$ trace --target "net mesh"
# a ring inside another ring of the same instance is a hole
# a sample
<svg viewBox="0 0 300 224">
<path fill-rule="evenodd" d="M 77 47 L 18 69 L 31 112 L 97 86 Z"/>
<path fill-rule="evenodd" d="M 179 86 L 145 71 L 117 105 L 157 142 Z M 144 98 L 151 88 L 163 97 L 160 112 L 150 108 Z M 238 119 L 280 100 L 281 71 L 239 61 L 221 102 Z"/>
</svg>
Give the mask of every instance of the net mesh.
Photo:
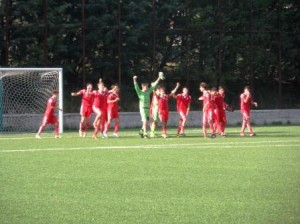
<svg viewBox="0 0 300 224">
<path fill-rule="evenodd" d="M 28 70 L 20 71 L 0 71 L 0 132 L 16 132 L 20 133 L 25 132 L 36 132 L 39 126 L 45 110 L 47 101 L 51 95 L 53 90 L 59 90 L 59 71 L 26 71 Z"/>
</svg>

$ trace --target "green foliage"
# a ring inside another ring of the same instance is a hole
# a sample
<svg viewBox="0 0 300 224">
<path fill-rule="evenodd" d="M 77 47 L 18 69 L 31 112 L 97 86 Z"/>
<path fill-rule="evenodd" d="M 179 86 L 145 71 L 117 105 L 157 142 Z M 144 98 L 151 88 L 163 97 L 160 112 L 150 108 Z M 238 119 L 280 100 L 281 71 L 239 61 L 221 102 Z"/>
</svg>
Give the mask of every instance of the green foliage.
<svg viewBox="0 0 300 224">
<path fill-rule="evenodd" d="M 154 79 L 158 71 L 164 71 L 171 83 L 179 81 L 193 89 L 198 89 L 199 81 L 208 81 L 212 86 L 225 85 L 234 94 L 238 95 L 243 85 L 252 83 L 255 93 L 259 93 L 265 96 L 264 101 L 272 103 L 265 106 L 273 109 L 278 104 L 273 99 L 278 97 L 279 84 L 285 90 L 281 93 L 283 98 L 299 94 L 300 77 L 299 62 L 300 55 L 298 50 L 300 34 L 299 17 L 299 1 L 289 0 L 279 1 L 279 8 L 275 0 L 262 0 L 240 1 L 236 0 L 222 1 L 201 1 L 197 0 L 181 1 L 177 0 L 157 1 L 150 1 L 142 0 L 138 1 L 124 0 L 120 1 L 100 0 L 85 1 L 84 9 L 85 19 L 82 21 L 82 1 L 72 1 L 48 0 L 47 12 L 44 6 L 45 1 L 39 0 L 28 1 L 20 0 L 13 0 L 9 6 L 9 19 L 8 30 L 0 29 L 1 37 L 9 32 L 9 64 L 5 66 L 18 67 L 64 67 L 65 90 L 69 92 L 82 87 L 84 80 L 94 82 L 102 77 L 108 85 L 119 81 L 118 68 L 118 60 L 121 59 L 121 83 L 125 86 L 131 86 L 133 73 L 148 81 Z M 6 28 L 5 5 L 6 1 L 2 1 L 0 7 L 3 28 Z M 300 101 L 294 98 L 287 104 L 282 104 L 281 107 L 298 107 Z M 5 38 L 1 38 L 1 60 L 5 63 Z M 118 45 L 120 37 L 121 54 L 119 59 Z M 279 48 L 281 52 L 281 64 L 279 65 Z M 133 89 L 125 92 L 130 95 L 134 93 Z M 199 91 L 191 92 L 194 96 L 199 95 Z M 269 89 L 264 89 L 262 83 L 267 84 Z M 279 80 L 279 66 L 281 73 L 281 80 Z M 130 109 L 125 104 L 121 107 Z M 120 24 L 117 22 L 120 15 Z M 85 49 L 85 58 L 82 57 Z"/>
</svg>

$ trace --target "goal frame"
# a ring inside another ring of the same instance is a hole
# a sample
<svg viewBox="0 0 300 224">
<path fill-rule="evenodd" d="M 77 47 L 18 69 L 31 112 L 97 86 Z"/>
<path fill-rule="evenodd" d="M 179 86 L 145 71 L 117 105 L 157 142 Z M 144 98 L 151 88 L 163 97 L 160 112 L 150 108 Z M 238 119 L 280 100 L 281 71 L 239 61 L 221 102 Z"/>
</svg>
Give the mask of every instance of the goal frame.
<svg viewBox="0 0 300 224">
<path fill-rule="evenodd" d="M 59 126 L 59 132 L 62 133 L 63 133 L 63 68 L 40 68 L 34 67 L 36 68 L 31 67 L 27 67 L 17 68 L 9 67 L 11 68 L 0 67 L 0 71 L 58 71 L 59 77 L 59 90 L 58 88 L 59 94 L 59 106 L 58 104 L 60 110 L 58 110 Z M 4 75 L 5 76 L 1 76 L 1 78 L 6 76 Z"/>
</svg>

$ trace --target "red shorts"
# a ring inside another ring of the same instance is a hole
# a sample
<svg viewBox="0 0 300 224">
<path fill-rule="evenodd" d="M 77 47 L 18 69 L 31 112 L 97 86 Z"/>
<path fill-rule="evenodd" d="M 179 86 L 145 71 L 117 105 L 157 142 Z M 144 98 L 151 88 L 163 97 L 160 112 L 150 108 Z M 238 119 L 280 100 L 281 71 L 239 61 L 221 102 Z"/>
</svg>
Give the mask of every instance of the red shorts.
<svg viewBox="0 0 300 224">
<path fill-rule="evenodd" d="M 107 114 L 108 115 L 108 119 L 112 120 L 113 119 L 119 119 L 119 114 L 117 110 L 109 110 Z"/>
<path fill-rule="evenodd" d="M 222 122 L 226 122 L 226 114 L 224 110 L 222 109 L 223 110 L 217 109 L 215 111 L 216 116 L 216 120 L 215 121 L 219 123 Z"/>
<path fill-rule="evenodd" d="M 250 111 L 242 110 L 241 109 L 242 119 L 245 120 L 249 120 L 250 118 Z"/>
<path fill-rule="evenodd" d="M 101 120 L 103 121 L 107 121 L 107 110 L 102 108 L 101 110 L 100 108 L 101 112 Z"/>
<path fill-rule="evenodd" d="M 51 115 L 45 115 L 42 122 L 44 125 L 49 124 L 54 124 L 58 122 L 58 121 L 57 117 L 53 114 L 49 114 Z"/>
<path fill-rule="evenodd" d="M 92 107 L 88 106 L 82 105 L 80 110 L 80 114 L 81 116 L 86 118 L 90 118 L 92 111 Z"/>
<path fill-rule="evenodd" d="M 214 121 L 213 118 L 213 111 L 212 109 L 208 109 L 210 110 L 203 111 L 203 124 L 206 125 L 206 124 Z"/>
<path fill-rule="evenodd" d="M 159 117 L 161 122 L 167 122 L 169 117 L 169 112 L 167 111 L 159 111 Z"/>
</svg>

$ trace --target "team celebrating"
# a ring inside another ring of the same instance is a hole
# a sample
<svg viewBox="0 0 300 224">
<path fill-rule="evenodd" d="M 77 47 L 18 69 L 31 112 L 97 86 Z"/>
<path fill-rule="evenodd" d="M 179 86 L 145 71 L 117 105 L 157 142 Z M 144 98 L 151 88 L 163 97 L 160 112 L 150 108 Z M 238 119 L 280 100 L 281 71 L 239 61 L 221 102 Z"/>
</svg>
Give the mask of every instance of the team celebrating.
<svg viewBox="0 0 300 224">
<path fill-rule="evenodd" d="M 159 82 L 165 78 L 162 72 L 160 72 L 158 78 L 150 85 L 146 82 L 141 83 L 141 89 L 137 81 L 137 76 L 133 77 L 134 88 L 139 100 L 139 108 L 142 124 L 141 129 L 139 133 L 142 138 L 153 138 L 157 136 L 156 131 L 159 120 L 161 123 L 161 136 L 167 139 L 167 126 L 169 118 L 169 99 L 173 98 L 176 102 L 176 107 L 179 118 L 177 132 L 177 137 L 182 137 L 186 136 L 185 129 L 192 99 L 190 95 L 188 87 L 183 87 L 181 93 L 175 94 L 181 85 L 177 82 L 175 88 L 168 94 L 163 86 L 159 86 Z M 108 132 L 113 120 L 114 122 L 114 128 L 112 136 L 118 138 L 119 136 L 119 107 L 118 103 L 120 100 L 119 91 L 120 89 L 118 85 L 112 85 L 109 91 L 103 82 L 100 78 L 97 86 L 98 90 L 93 90 L 93 86 L 90 82 L 86 85 L 86 89 L 79 90 L 78 92 L 72 92 L 70 96 L 82 96 L 80 111 L 81 118 L 79 124 L 79 137 L 86 137 L 89 129 L 91 116 L 93 112 L 95 116 L 93 123 L 94 130 L 92 138 L 97 139 L 100 132 L 102 138 L 108 138 Z M 226 110 L 231 110 L 231 107 L 224 102 L 225 94 L 225 89 L 222 87 L 209 89 L 207 83 L 201 82 L 199 90 L 202 94 L 198 99 L 202 104 L 202 126 L 204 138 L 215 138 L 217 134 L 221 136 L 226 136 L 225 132 L 226 124 Z M 240 96 L 240 109 L 242 117 L 242 124 L 240 136 L 245 136 L 246 126 L 249 132 L 249 136 L 256 136 L 255 132 L 253 132 L 251 124 L 250 115 L 251 105 L 257 107 L 257 103 L 253 101 L 249 86 L 246 86 L 243 93 Z M 54 124 L 55 128 L 55 138 L 60 138 L 58 120 L 55 114 L 56 102 L 59 94 L 56 90 L 52 92 L 52 96 L 48 99 L 46 109 L 39 129 L 36 138 L 40 138 L 45 126 L 49 124 Z M 147 130 L 148 124 L 150 128 L 150 135 L 148 135 Z M 210 137 L 207 133 L 207 125 L 210 130 Z M 149 124 L 150 118 L 152 122 Z"/>
<path fill-rule="evenodd" d="M 83 89 L 77 92 L 72 92 L 70 96 L 77 96 L 82 95 L 82 98 L 80 111 L 81 119 L 79 125 L 79 137 L 86 137 L 90 124 L 90 120 L 92 112 L 96 114 L 93 124 L 94 129 L 93 138 L 97 138 L 99 130 L 102 134 L 102 138 L 108 138 L 108 131 L 111 123 L 114 119 L 114 128 L 113 137 L 119 137 L 118 133 L 119 127 L 119 122 L 118 101 L 120 100 L 119 93 L 119 88 L 117 84 L 113 85 L 109 91 L 100 78 L 98 85 L 98 90 L 92 90 L 92 84 L 88 82 L 86 89 Z"/>
</svg>

